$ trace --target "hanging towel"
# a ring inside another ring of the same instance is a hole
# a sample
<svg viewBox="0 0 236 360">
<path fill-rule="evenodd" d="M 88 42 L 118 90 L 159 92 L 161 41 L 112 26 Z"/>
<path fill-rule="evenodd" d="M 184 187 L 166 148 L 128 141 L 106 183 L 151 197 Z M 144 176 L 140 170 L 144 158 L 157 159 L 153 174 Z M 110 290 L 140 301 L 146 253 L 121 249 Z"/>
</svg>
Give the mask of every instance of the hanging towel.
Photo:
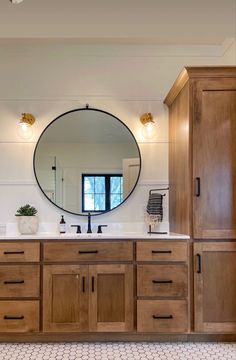
<svg viewBox="0 0 236 360">
<path fill-rule="evenodd" d="M 147 210 L 148 214 L 152 215 L 156 215 L 159 219 L 160 223 L 163 219 L 163 197 L 164 195 L 157 193 L 151 193 L 150 192 L 147 206 Z"/>
</svg>

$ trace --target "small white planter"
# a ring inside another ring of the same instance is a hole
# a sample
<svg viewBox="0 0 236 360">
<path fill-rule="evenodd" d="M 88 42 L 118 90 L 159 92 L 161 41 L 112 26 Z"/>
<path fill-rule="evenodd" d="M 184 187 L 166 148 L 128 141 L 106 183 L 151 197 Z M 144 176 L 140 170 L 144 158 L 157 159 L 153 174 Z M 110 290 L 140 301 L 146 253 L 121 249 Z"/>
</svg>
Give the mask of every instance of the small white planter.
<svg viewBox="0 0 236 360">
<path fill-rule="evenodd" d="M 38 217 L 36 216 L 17 216 L 18 222 L 18 229 L 20 233 L 20 234 L 25 235 L 36 234 L 38 230 Z"/>
</svg>

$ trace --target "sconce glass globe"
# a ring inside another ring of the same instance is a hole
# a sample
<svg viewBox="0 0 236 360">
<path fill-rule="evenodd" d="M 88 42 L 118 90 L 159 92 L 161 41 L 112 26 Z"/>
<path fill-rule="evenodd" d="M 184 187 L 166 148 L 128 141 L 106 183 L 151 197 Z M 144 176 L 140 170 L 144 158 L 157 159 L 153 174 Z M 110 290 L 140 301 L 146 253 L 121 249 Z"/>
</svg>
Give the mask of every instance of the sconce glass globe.
<svg viewBox="0 0 236 360">
<path fill-rule="evenodd" d="M 143 126 L 141 132 L 142 130 L 142 135 L 145 140 L 152 140 L 157 134 L 157 128 L 154 122 L 149 122 L 147 123 Z"/>
<path fill-rule="evenodd" d="M 19 137 L 23 139 L 28 140 L 33 136 L 33 130 L 31 125 L 25 122 L 19 122 L 17 126 L 17 132 Z"/>
</svg>

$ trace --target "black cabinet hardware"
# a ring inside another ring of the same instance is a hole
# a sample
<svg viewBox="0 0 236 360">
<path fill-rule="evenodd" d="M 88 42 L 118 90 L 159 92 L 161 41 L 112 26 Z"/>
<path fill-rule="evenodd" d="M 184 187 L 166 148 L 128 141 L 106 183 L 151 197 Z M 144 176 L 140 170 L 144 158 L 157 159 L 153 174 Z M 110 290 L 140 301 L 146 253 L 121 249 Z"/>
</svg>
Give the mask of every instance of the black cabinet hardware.
<svg viewBox="0 0 236 360">
<path fill-rule="evenodd" d="M 174 282 L 171 280 L 153 280 L 151 281 L 155 284 L 170 284 Z"/>
<path fill-rule="evenodd" d="M 92 292 L 94 292 L 95 286 L 95 279 L 93 275 L 92 277 Z"/>
<path fill-rule="evenodd" d="M 201 259 L 202 261 L 201 256 L 200 254 L 196 254 L 197 258 L 197 273 L 199 273 L 199 275 L 202 271 L 202 262 Z"/>
<path fill-rule="evenodd" d="M 85 278 L 83 275 L 82 280 L 82 290 L 84 294 L 85 292 Z"/>
<path fill-rule="evenodd" d="M 5 255 L 10 254 L 24 254 L 24 251 L 4 251 L 4 253 Z"/>
<path fill-rule="evenodd" d="M 195 180 L 195 195 L 196 197 L 200 197 L 201 193 L 201 184 L 200 177 L 196 177 Z"/>
<path fill-rule="evenodd" d="M 80 254 L 97 254 L 98 252 L 98 250 L 86 250 L 84 251 L 82 250 L 77 252 Z"/>
<path fill-rule="evenodd" d="M 23 314 L 22 316 L 9 316 L 5 315 L 4 318 L 4 320 L 23 320 L 24 318 Z"/>
<path fill-rule="evenodd" d="M 152 250 L 152 253 L 155 254 L 170 254 L 173 252 L 170 250 Z"/>
<path fill-rule="evenodd" d="M 153 317 L 152 315 L 153 319 L 173 319 L 173 316 L 171 315 L 163 316 L 153 315 Z"/>
<path fill-rule="evenodd" d="M 11 281 L 4 281 L 4 284 L 24 284 L 24 280 L 13 280 Z"/>
</svg>

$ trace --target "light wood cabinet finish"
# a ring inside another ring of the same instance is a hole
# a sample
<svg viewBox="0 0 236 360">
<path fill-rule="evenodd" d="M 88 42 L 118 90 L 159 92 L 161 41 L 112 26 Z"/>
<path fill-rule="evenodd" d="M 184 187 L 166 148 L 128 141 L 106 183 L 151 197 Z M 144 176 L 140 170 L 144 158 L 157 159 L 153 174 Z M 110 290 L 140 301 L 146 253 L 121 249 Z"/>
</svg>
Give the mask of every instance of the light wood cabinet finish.
<svg viewBox="0 0 236 360">
<path fill-rule="evenodd" d="M 44 244 L 44 261 L 58 262 L 67 261 L 71 262 L 76 261 L 76 262 L 81 261 L 133 261 L 133 246 L 132 242 L 118 241 L 106 242 L 102 242 L 98 241 L 96 242 L 48 242 Z"/>
<path fill-rule="evenodd" d="M 85 265 L 44 265 L 43 282 L 44 282 L 43 295 L 43 330 L 46 332 L 71 332 L 88 331 L 88 290 L 89 292 L 88 283 L 88 267 Z"/>
<path fill-rule="evenodd" d="M 4 332 L 8 333 L 11 332 L 22 333 L 39 332 L 39 301 L 25 301 L 21 300 L 19 301 L 4 301 L 0 300 L 0 332 Z"/>
<path fill-rule="evenodd" d="M 91 286 L 90 297 L 89 301 L 90 305 L 89 311 L 90 317 L 89 321 L 90 325 L 90 331 L 111 332 L 124 332 L 133 330 L 134 293 L 133 288 L 133 265 L 114 264 L 112 265 L 93 265 L 89 266 L 89 270 Z"/>
<path fill-rule="evenodd" d="M 137 309 L 138 313 L 137 322 L 137 330 L 140 332 L 146 332 L 169 333 L 175 332 L 178 333 L 183 333 L 188 331 L 188 318 L 187 314 L 188 308 L 186 300 L 138 300 Z"/>
<path fill-rule="evenodd" d="M 144 242 L 138 241 L 136 245 L 137 247 L 137 261 L 173 261 L 186 262 L 188 257 L 188 253 L 187 242 L 183 241 L 184 242 L 176 241 L 176 242 L 165 240 L 167 241 L 150 241 Z"/>
<path fill-rule="evenodd" d="M 40 269 L 38 265 L 0 265 L 0 298 L 7 298 L 30 297 L 39 297 L 40 291 Z"/>
<path fill-rule="evenodd" d="M 169 203 L 170 207 L 170 230 L 177 233 L 189 234 L 196 239 L 236 239 L 236 145 L 235 141 L 236 133 L 236 66 L 231 67 L 186 67 L 176 81 L 166 98 L 165 102 L 169 107 L 170 123 L 169 127 L 170 135 L 169 169 L 170 183 Z"/>
<path fill-rule="evenodd" d="M 236 333 L 236 283 L 235 279 L 236 269 L 236 242 L 223 242 L 219 243 L 213 242 L 208 243 L 194 243 L 194 263 L 195 267 L 194 274 L 194 291 L 195 313 L 195 331 L 199 332 L 220 333 Z"/>
<path fill-rule="evenodd" d="M 87 331 L 96 332 L 110 332 L 131 331 L 133 328 L 133 265 L 114 264 L 104 265 L 44 265 L 44 287 L 43 306 L 44 310 L 43 327 L 45 332 L 83 332 Z"/>
<path fill-rule="evenodd" d="M 40 247 L 39 243 L 35 242 L 36 243 L 32 242 L 29 243 L 20 241 L 16 242 L 11 242 L 7 241 L 9 242 L 1 242 L 0 245 L 0 262 L 6 263 L 13 262 L 39 262 L 40 258 Z"/>
<path fill-rule="evenodd" d="M 187 265 L 137 265 L 137 295 L 140 296 L 159 297 L 157 298 L 164 297 L 172 298 L 174 297 L 183 298 L 187 297 L 188 293 L 188 269 Z"/>
</svg>

